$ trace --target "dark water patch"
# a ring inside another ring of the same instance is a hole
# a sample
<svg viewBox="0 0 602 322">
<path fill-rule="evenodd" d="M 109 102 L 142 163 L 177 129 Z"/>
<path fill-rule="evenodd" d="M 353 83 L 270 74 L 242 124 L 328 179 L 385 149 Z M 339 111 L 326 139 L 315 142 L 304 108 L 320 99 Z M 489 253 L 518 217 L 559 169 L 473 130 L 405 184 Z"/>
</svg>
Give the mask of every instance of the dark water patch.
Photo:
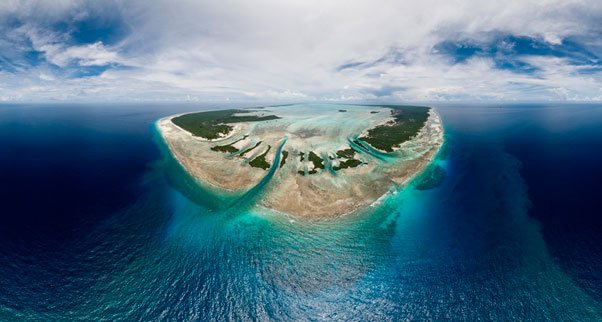
<svg viewBox="0 0 602 322">
<path fill-rule="evenodd" d="M 538 124 L 530 126 L 529 135 L 519 138 L 515 136 L 507 142 L 508 149 L 521 160 L 523 167 L 521 172 L 529 184 L 529 193 L 534 206 L 530 214 L 542 223 L 542 231 L 551 252 L 561 266 L 574 277 L 577 282 L 595 298 L 602 302 L 602 217 L 600 213 L 602 206 L 602 167 L 602 149 L 596 147 L 602 147 L 602 108 L 594 109 L 589 108 L 588 114 L 581 110 L 569 110 L 553 111 L 549 117 L 554 120 L 547 125 Z M 599 119 L 599 124 L 591 123 L 591 119 Z"/>
<path fill-rule="evenodd" d="M 31 115 L 23 118 L 10 114 L 0 120 L 0 182 L 0 192 L 3 202 L 3 223 L 0 227 L 0 238 L 4 243 L 17 242 L 63 242 L 74 236 L 75 230 L 81 230 L 82 225 L 92 225 L 106 215 L 127 205 L 137 198 L 138 190 L 136 182 L 147 170 L 146 161 L 157 156 L 156 148 L 153 143 L 131 131 L 116 127 L 112 133 L 103 132 L 103 128 L 89 128 L 66 116 L 47 119 L 43 116 Z M 147 131 L 147 126 L 143 123 L 138 125 Z"/>
<path fill-rule="evenodd" d="M 600 301 L 602 292 L 602 236 L 602 217 L 598 215 L 602 206 L 600 197 L 602 193 L 601 179 L 602 150 L 594 147 L 602 146 L 602 105 L 534 105 L 530 106 L 507 106 L 500 108 L 451 106 L 447 109 L 441 108 L 444 124 L 455 134 L 472 141 L 504 146 L 507 151 L 519 160 L 522 166 L 520 171 L 527 185 L 532 206 L 528 214 L 541 223 L 541 229 L 549 251 L 558 264 L 589 294 Z M 463 148 L 468 154 L 470 148 Z"/>
<path fill-rule="evenodd" d="M 445 171 L 444 181 L 425 171 L 427 190 L 418 181 L 360 213 L 325 221 L 304 221 L 253 209 L 265 188 L 262 184 L 237 207 L 212 206 L 206 198 L 172 158 L 162 159 L 162 147 L 152 142 L 152 123 L 159 117 L 199 107 L 147 108 L 143 106 L 108 109 L 88 106 L 85 110 L 63 107 L 51 108 L 0 109 L 0 160 L 13 168 L 0 170 L 3 178 L 27 178 L 31 183 L 48 182 L 45 191 L 63 208 L 23 204 L 32 200 L 28 187 L 1 195 L 2 204 L 24 216 L 35 217 L 19 209 L 44 211 L 49 220 L 33 220 L 12 235 L 4 226 L 0 248 L 0 320 L 229 320 L 405 320 L 600 320 L 602 306 L 597 298 L 600 246 L 596 218 L 600 193 L 596 181 L 600 155 L 587 147 L 601 146 L 598 110 L 563 107 L 511 108 L 443 107 L 439 110 L 446 128 L 448 150 L 435 164 Z M 90 162 L 63 182 L 55 172 L 78 169 L 74 160 Z M 67 223 L 72 229 L 64 231 L 46 228 L 51 219 Z M 282 155 L 281 146 L 269 171 L 277 171 Z M 80 192 L 85 183 L 96 183 L 92 192 Z M 2 221 L 10 222 L 14 213 L 1 212 Z M 30 157 L 45 154 L 49 164 Z M 51 187 L 51 181 L 76 187 Z M 14 133 L 23 145 L 10 142 Z M 79 211 L 66 208 L 71 203 L 78 205 Z M 98 207 L 94 215 L 82 210 Z M 25 147 L 21 153 L 4 154 Z M 89 196 L 81 201 L 72 199 L 79 196 Z M 261 183 L 269 186 L 269 176 Z"/>
<path fill-rule="evenodd" d="M 103 296 L 92 291 L 96 286 L 103 283 L 116 271 L 126 269 L 135 259 L 143 256 L 148 247 L 156 246 L 156 236 L 161 234 L 161 228 L 167 223 L 169 211 L 168 202 L 160 189 L 141 193 L 131 205 L 97 219 L 94 225 L 87 223 L 78 225 L 68 243 L 63 240 L 57 245 L 49 236 L 45 241 L 21 242 L 17 245 L 14 239 L 11 244 L 3 244 L 0 254 L 0 306 L 29 314 L 13 319 L 18 320 L 33 318 L 49 320 L 64 319 L 66 312 L 75 312 L 81 309 L 87 299 Z M 164 185 L 159 176 L 144 179 L 144 183 L 160 187 Z"/>
</svg>

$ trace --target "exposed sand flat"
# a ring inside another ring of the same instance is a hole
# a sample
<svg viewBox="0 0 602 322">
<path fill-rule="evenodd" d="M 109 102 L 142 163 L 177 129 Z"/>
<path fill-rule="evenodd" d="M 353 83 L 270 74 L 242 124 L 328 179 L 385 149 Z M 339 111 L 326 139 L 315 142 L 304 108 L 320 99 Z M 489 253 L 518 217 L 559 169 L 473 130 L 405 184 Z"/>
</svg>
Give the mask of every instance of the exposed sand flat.
<svg viewBox="0 0 602 322">
<path fill-rule="evenodd" d="M 226 138 L 210 141 L 197 138 L 172 123 L 170 118 L 161 119 L 157 125 L 172 153 L 188 172 L 200 182 L 227 191 L 244 192 L 258 184 L 269 171 L 250 166 L 249 162 L 261 155 L 271 146 L 264 158 L 269 164 L 278 168 L 262 193 L 261 206 L 296 216 L 318 218 L 338 216 L 349 213 L 373 203 L 385 194 L 395 185 L 404 185 L 429 164 L 443 143 L 443 131 L 441 121 L 437 113 L 430 109 L 428 120 L 417 135 L 384 157 L 358 150 L 352 158 L 362 161 L 362 165 L 333 171 L 333 167 L 348 159 L 336 157 L 336 152 L 350 147 L 349 141 L 370 128 L 391 121 L 389 108 L 382 108 L 381 113 L 369 113 L 378 107 L 358 108 L 349 108 L 347 113 L 336 113 L 331 110 L 321 110 L 313 115 L 300 113 L 295 110 L 286 110 L 282 112 L 275 108 L 269 111 L 283 118 L 277 120 L 243 123 L 238 123 Z M 284 138 L 286 142 L 282 150 L 289 153 L 284 166 L 273 165 Z M 233 144 L 239 151 L 235 153 L 227 153 L 212 151 L 211 146 Z M 315 168 L 307 156 L 311 150 L 322 160 L 324 169 Z M 261 141 L 260 145 L 247 153 L 243 152 Z M 302 162 L 300 152 L 305 154 Z"/>
<path fill-rule="evenodd" d="M 263 170 L 250 167 L 240 159 L 227 160 L 223 153 L 213 151 L 209 148 L 225 140 L 215 140 L 210 143 L 205 140 L 195 137 L 173 124 L 170 118 L 161 119 L 158 123 L 158 127 L 170 150 L 175 157 L 192 176 L 201 182 L 226 191 L 238 192 L 249 189 L 258 183 L 265 174 Z M 239 127 L 239 132 L 244 128 Z"/>
<path fill-rule="evenodd" d="M 385 164 L 376 159 L 367 157 L 369 163 L 358 167 L 340 170 L 336 176 L 329 174 L 317 176 L 298 176 L 282 171 L 273 178 L 273 183 L 270 190 L 262 201 L 264 206 L 278 211 L 305 217 L 326 217 L 343 215 L 363 207 L 370 205 L 390 190 L 393 184 L 404 185 L 427 166 L 433 159 L 443 143 L 443 131 L 439 117 L 432 109 L 428 122 L 414 140 L 404 143 L 400 149 L 412 153 L 391 164 Z"/>
</svg>

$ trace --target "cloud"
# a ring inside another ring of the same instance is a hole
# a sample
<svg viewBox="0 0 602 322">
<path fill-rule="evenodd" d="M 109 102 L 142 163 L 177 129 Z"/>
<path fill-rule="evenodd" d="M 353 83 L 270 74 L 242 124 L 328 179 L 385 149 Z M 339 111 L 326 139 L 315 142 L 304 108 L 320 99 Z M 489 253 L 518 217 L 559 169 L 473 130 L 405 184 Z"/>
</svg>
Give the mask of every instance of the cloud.
<svg viewBox="0 0 602 322">
<path fill-rule="evenodd" d="M 4 1 L 0 6 L 0 33 L 0 95 L 10 98 L 36 100 L 184 100 L 192 98 L 200 100 L 379 100 L 401 101 L 481 100 L 594 100 L 599 98 L 602 85 L 602 3 L 593 0 L 563 1 L 556 0 L 487 2 L 474 0 L 439 1 L 404 1 L 382 0 L 377 3 L 364 1 L 290 1 L 260 0 L 251 2 L 230 0 L 180 1 L 35 1 Z"/>
<path fill-rule="evenodd" d="M 64 48 L 59 52 L 53 52 L 53 54 L 48 56 L 50 61 L 59 66 L 65 66 L 75 61 L 82 66 L 101 66 L 110 64 L 118 61 L 118 57 L 117 53 L 107 50 L 101 42 L 98 42 L 93 44 L 82 46 L 75 46 Z"/>
</svg>

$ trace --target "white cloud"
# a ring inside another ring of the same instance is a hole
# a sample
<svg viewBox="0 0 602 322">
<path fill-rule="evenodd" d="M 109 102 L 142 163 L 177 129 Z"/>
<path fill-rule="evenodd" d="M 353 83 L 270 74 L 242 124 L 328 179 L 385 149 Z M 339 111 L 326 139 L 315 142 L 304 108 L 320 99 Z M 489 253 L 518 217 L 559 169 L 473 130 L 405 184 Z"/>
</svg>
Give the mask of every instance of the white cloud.
<svg viewBox="0 0 602 322">
<path fill-rule="evenodd" d="M 97 42 L 92 44 L 81 46 L 73 46 L 57 50 L 55 45 L 48 45 L 48 51 L 42 50 L 47 53 L 48 59 L 53 63 L 59 66 L 65 66 L 72 62 L 76 62 L 82 66 L 101 66 L 120 61 L 117 53 L 106 49 L 104 45 L 100 42 Z"/>
<path fill-rule="evenodd" d="M 46 30 L 40 30 L 40 28 L 27 24 L 15 29 L 15 34 L 24 36 L 31 43 L 32 49 L 43 53 L 47 61 L 60 67 L 65 67 L 73 63 L 83 66 L 101 66 L 120 61 L 118 53 L 105 47 L 102 42 L 96 42 L 91 44 L 79 45 L 68 45 L 66 39 L 66 35 Z"/>
<path fill-rule="evenodd" d="M 111 46 L 98 42 L 90 44 L 74 44 L 69 42 L 67 35 L 37 28 L 27 23 L 15 29 L 28 37 L 35 49 L 43 52 L 47 60 L 58 66 L 100 66 L 118 63 L 132 68 L 110 70 L 97 77 L 73 80 L 42 71 L 23 72 L 18 82 L 3 87 L 0 94 L 5 95 L 9 90 L 22 93 L 21 97 L 84 99 L 178 99 L 192 97 L 201 100 L 225 99 L 308 100 L 312 99 L 363 100 L 369 99 L 414 100 L 531 100 L 589 98 L 600 97 L 599 89 L 602 84 L 600 73 L 581 75 L 579 68 L 566 59 L 532 56 L 523 58 L 538 69 L 530 75 L 497 68 L 491 58 L 475 58 L 459 64 L 433 53 L 433 45 L 446 39 L 471 38 L 486 41 L 494 32 L 541 38 L 551 44 L 559 44 L 568 37 L 598 37 L 602 31 L 597 18 L 602 18 L 602 3 L 593 0 L 575 1 L 546 0 L 538 1 L 483 1 L 471 0 L 437 1 L 432 0 L 410 1 L 381 0 L 377 1 L 278 1 L 274 0 L 240 1 L 232 0 L 178 1 L 157 0 L 153 1 L 116 1 L 123 17 L 132 31 L 121 43 Z M 44 7 L 53 20 L 82 18 L 93 13 L 83 1 L 61 1 L 57 5 L 49 1 L 9 1 L 0 6 L 0 12 L 35 20 L 48 19 L 32 10 L 36 6 Z M 338 71 L 336 67 L 349 62 L 373 62 L 391 52 L 392 47 L 403 54 L 403 64 L 391 61 Z M 390 96 L 374 95 L 373 90 L 392 87 Z M 14 77 L 2 73 L 0 83 L 8 84 Z M 31 84 L 42 86 L 47 91 L 31 91 Z"/>
</svg>

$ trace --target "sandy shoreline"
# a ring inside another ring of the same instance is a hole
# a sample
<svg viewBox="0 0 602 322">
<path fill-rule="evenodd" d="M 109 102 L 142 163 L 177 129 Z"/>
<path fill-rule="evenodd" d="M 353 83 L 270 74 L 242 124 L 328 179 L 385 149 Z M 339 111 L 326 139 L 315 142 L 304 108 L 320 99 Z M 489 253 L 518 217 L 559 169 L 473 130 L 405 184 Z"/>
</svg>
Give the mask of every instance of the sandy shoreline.
<svg viewBox="0 0 602 322">
<path fill-rule="evenodd" d="M 401 162 L 384 163 L 365 155 L 360 156 L 366 163 L 356 168 L 349 168 L 333 173 L 323 170 L 314 175 L 298 175 L 299 168 L 307 167 L 307 159 L 303 163 L 296 155 L 306 141 L 300 139 L 287 146 L 296 148 L 291 151 L 284 167 L 278 169 L 265 187 L 259 205 L 278 212 L 305 218 L 321 218 L 343 216 L 375 203 L 390 191 L 393 186 L 402 186 L 407 184 L 425 169 L 432 161 L 442 146 L 443 140 L 443 129 L 439 115 L 432 108 L 427 121 L 415 138 L 402 144 L 396 151 L 401 151 L 406 154 Z M 266 150 L 269 144 L 272 148 L 266 158 L 270 163 L 275 159 L 278 143 L 287 133 L 255 128 L 256 124 L 238 123 L 228 137 L 210 141 L 198 138 L 173 124 L 171 115 L 156 122 L 156 126 L 171 153 L 187 172 L 200 183 L 227 193 L 243 193 L 256 186 L 267 173 L 265 170 L 248 166 L 249 160 Z M 217 142 L 231 143 L 231 139 L 246 134 L 260 133 L 263 147 L 243 158 L 213 151 L 209 148 Z M 316 148 L 311 145 L 306 151 Z M 384 122 L 378 119 L 374 124 Z"/>
<path fill-rule="evenodd" d="M 196 137 L 174 124 L 171 120 L 174 116 L 170 116 L 159 120 L 156 124 L 158 130 L 171 153 L 184 169 L 201 184 L 209 186 L 221 192 L 234 193 L 240 193 L 249 189 L 260 181 L 263 173 L 259 171 L 251 171 L 254 169 L 237 169 L 241 173 L 238 177 L 231 173 L 223 171 L 217 171 L 220 167 L 210 166 L 213 164 L 221 164 L 223 161 L 223 157 L 208 149 L 194 149 L 194 145 L 198 144 L 205 147 L 210 143 L 222 142 L 236 135 L 242 131 L 244 127 L 238 124 L 226 139 L 208 140 Z"/>
</svg>

